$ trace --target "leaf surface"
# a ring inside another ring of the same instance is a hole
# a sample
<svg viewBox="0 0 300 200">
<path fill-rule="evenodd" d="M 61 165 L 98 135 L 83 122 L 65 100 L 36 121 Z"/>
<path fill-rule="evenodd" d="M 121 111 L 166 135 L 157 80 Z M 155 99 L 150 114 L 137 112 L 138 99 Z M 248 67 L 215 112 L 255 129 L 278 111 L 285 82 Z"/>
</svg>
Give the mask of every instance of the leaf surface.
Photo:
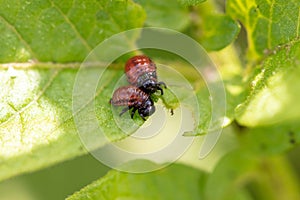
<svg viewBox="0 0 300 200">
<path fill-rule="evenodd" d="M 300 41 L 295 41 L 288 44 L 279 49 L 274 50 L 273 55 L 268 56 L 258 67 L 250 81 L 250 91 L 245 101 L 236 108 L 236 117 L 239 123 L 246 126 L 250 126 L 271 125 L 280 122 L 298 119 L 300 116 L 298 112 L 300 108 L 298 102 L 300 101 L 299 88 L 300 83 L 299 80 L 300 70 L 299 66 L 300 58 Z"/>
<path fill-rule="evenodd" d="M 11 1 L 7 1 L 0 2 L 0 29 L 2 34 L 0 36 L 0 63 L 15 62 L 26 62 L 30 60 L 43 62 L 47 61 L 54 62 L 67 62 L 82 61 L 93 48 L 106 38 L 116 33 L 141 26 L 144 21 L 145 15 L 140 6 L 129 1 L 117 1 L 101 0 L 89 1 L 81 0 L 74 2 L 64 2 L 57 0 L 33 2 L 23 0 Z"/>
<path fill-rule="evenodd" d="M 71 200 L 81 199 L 79 200 L 108 199 L 150 199 L 176 199 L 180 200 L 185 199 L 203 199 L 203 193 L 199 188 L 203 187 L 206 179 L 206 174 L 202 172 L 187 166 L 176 164 L 173 165 L 155 172 L 140 174 L 136 174 L 124 173 L 112 170 L 107 175 L 82 189 L 66 199 Z M 140 165 L 154 165 L 152 163 L 141 161 L 136 163 Z"/>
<path fill-rule="evenodd" d="M 147 14 L 147 17 L 145 22 L 146 26 L 155 27 L 167 28 L 177 30 L 179 31 L 184 29 L 189 23 L 189 9 L 186 7 L 180 4 L 179 2 L 170 0 L 158 1 L 136 0 L 135 2 L 139 3 L 145 10 Z"/>
<path fill-rule="evenodd" d="M 196 5 L 204 2 L 207 0 L 177 0 L 184 5 Z"/>
<path fill-rule="evenodd" d="M 300 197 L 299 189 L 298 191 L 299 185 L 295 175 L 288 162 L 281 154 L 294 147 L 300 142 L 300 138 L 299 125 L 295 123 L 290 123 L 290 124 L 271 126 L 242 130 L 240 136 L 241 146 L 224 156 L 210 175 L 205 186 L 205 198 L 213 200 L 220 200 L 243 199 L 238 194 L 243 192 L 245 199 L 253 199 L 253 195 L 257 199 L 280 199 L 284 198 L 297 199 Z M 278 191 L 278 186 L 280 187 L 280 191 Z"/>
<path fill-rule="evenodd" d="M 200 37 L 200 42 L 206 50 L 211 51 L 216 51 L 221 49 L 227 46 L 235 40 L 240 30 L 240 28 L 239 24 L 230 17 L 228 15 L 214 14 L 215 15 L 211 14 L 207 15 L 202 15 L 202 19 L 204 22 L 202 26 L 202 34 Z"/>
<path fill-rule="evenodd" d="M 226 12 L 235 19 L 240 21 L 247 30 L 249 53 L 250 58 L 259 59 L 267 52 L 278 46 L 289 42 L 299 37 L 300 29 L 300 2 L 297 0 L 292 0 L 288 1 L 282 0 L 231 0 L 227 1 Z"/>
<path fill-rule="evenodd" d="M 0 65 L 0 166 L 0 180 L 25 172 L 33 171 L 76 156 L 86 153 L 77 134 L 77 129 L 73 120 L 72 103 L 72 93 L 80 63 L 95 46 L 106 38 L 114 34 L 128 29 L 143 26 L 145 14 L 141 7 L 131 1 L 81 1 L 72 2 L 48 1 L 30 2 L 21 0 L 19 1 L 1 1 L 0 6 L 0 28 L 3 32 L 0 36 Z M 100 105 L 95 109 L 99 124 L 105 124 L 103 132 L 112 140 L 116 140 L 125 136 L 118 128 L 110 129 L 117 126 L 113 122 L 111 108 L 109 102 L 113 89 L 110 83 L 118 80 L 122 70 L 107 70 L 104 76 L 104 80 L 98 88 L 95 96 L 86 106 Z M 104 70 L 101 66 L 94 63 L 94 67 L 88 68 L 83 79 L 86 84 L 99 77 L 93 76 Z M 132 44 L 139 35 L 127 38 L 128 44 Z"/>
</svg>

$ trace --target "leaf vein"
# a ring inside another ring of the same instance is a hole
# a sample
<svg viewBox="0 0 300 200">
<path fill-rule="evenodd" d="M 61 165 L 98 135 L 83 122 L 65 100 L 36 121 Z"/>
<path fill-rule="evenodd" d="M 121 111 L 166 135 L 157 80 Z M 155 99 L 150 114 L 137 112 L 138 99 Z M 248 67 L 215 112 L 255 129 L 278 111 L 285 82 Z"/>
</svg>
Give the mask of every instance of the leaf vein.
<svg viewBox="0 0 300 200">
<path fill-rule="evenodd" d="M 268 28 L 268 47 L 270 50 L 272 46 L 271 45 L 271 36 L 272 32 L 271 29 L 272 31 L 272 26 L 273 16 L 274 12 L 273 14 L 274 8 L 275 0 L 272 0 L 270 6 L 270 14 Z"/>
<path fill-rule="evenodd" d="M 35 98 L 34 98 L 26 105 L 19 110 L 17 111 L 12 115 L 5 121 L 1 123 L 0 122 L 0 127 L 3 126 L 11 120 L 17 115 L 20 115 L 22 113 L 32 105 L 33 103 L 38 101 L 44 93 L 49 87 L 55 78 L 59 73 L 61 71 L 60 69 L 56 69 L 53 73 L 49 80 L 39 93 Z"/>
<path fill-rule="evenodd" d="M 119 21 L 114 18 L 114 14 L 113 16 L 109 11 L 108 13 L 111 19 L 117 26 L 120 30 L 124 30 L 123 29 L 119 23 L 117 22 Z M 131 43 L 127 37 L 125 38 L 127 43 L 130 45 L 131 45 Z M 97 0 L 96 2 L 103 10 L 104 8 Z M 125 28 L 128 29 L 128 27 Z"/>
<path fill-rule="evenodd" d="M 49 62 L 27 62 L 25 63 L 6 63 L 0 64 L 0 69 L 7 69 L 11 68 L 18 69 L 63 69 L 80 69 L 78 68 L 82 67 L 82 63 L 78 62 L 63 63 Z M 84 67 L 91 68 L 105 68 L 109 65 L 108 64 L 113 67 L 119 67 L 119 65 L 118 64 L 110 63 L 111 64 L 104 62 L 97 61 L 95 62 L 86 62 L 84 63 Z"/>
<path fill-rule="evenodd" d="M 73 113 L 70 117 L 66 118 L 63 122 L 59 123 L 55 129 L 50 132 L 52 133 L 54 132 L 62 126 L 67 122 L 71 120 L 72 120 L 73 117 L 79 113 L 83 109 L 92 102 L 95 98 L 99 96 L 106 86 L 113 80 L 116 75 L 116 72 L 114 75 L 109 77 L 109 79 L 106 79 L 106 80 L 105 84 L 102 84 L 101 86 L 96 92 L 94 97 L 87 101 L 87 103 L 85 104 L 77 110 L 75 111 L 73 111 Z M 108 100 L 107 103 L 109 102 Z"/>
<path fill-rule="evenodd" d="M 14 26 L 2 16 L 0 14 L 0 19 L 5 23 L 7 27 L 15 33 L 19 40 L 20 40 L 30 53 L 33 58 L 36 59 L 37 59 L 37 56 L 36 55 L 29 44 L 28 43 L 23 37 L 19 31 L 14 27 L 16 26 Z"/>
<path fill-rule="evenodd" d="M 49 1 L 54 8 L 61 14 L 64 19 L 71 27 L 74 31 L 77 36 L 81 41 L 82 43 L 89 52 L 90 50 L 91 52 L 92 48 L 87 42 L 83 36 L 81 34 L 76 27 L 76 25 L 67 17 L 65 13 L 63 13 L 61 9 L 52 1 L 54 0 L 49 0 Z"/>
<path fill-rule="evenodd" d="M 296 36 L 299 37 L 299 33 L 300 29 L 299 31 L 300 27 L 300 8 L 298 8 L 298 19 L 297 23 Z"/>
</svg>

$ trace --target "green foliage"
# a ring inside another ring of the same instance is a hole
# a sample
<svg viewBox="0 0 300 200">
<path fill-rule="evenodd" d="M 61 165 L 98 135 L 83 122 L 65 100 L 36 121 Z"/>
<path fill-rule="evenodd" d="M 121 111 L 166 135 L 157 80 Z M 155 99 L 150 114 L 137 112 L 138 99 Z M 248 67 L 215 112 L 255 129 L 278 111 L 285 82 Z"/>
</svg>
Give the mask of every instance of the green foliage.
<svg viewBox="0 0 300 200">
<path fill-rule="evenodd" d="M 8 1 L 1 3 L 0 9 L 1 21 L 0 25 L 4 30 L 5 34 L 1 34 L 0 63 L 21 62 L 29 59 L 36 60 L 39 64 L 32 63 L 18 64 L 4 64 L 0 66 L 0 86 L 1 90 L 0 97 L 0 150 L 0 180 L 24 172 L 31 171 L 86 153 L 79 140 L 73 119 L 72 108 L 72 93 L 79 63 L 62 64 L 71 61 L 82 61 L 90 50 L 100 42 L 112 34 L 142 25 L 144 21 L 144 12 L 140 6 L 129 1 L 102 1 L 96 2 L 84 1 L 71 4 L 62 4 L 58 1 L 31 2 L 21 1 L 16 2 Z M 111 70 L 106 73 L 107 78 L 105 83 L 101 83 L 105 88 L 99 88 L 98 95 L 95 99 L 91 99 L 91 103 L 97 102 L 97 113 L 101 124 L 105 124 L 104 129 L 109 129 L 108 134 L 113 141 L 125 136 L 118 128 L 112 130 L 108 127 L 117 127 L 113 121 L 110 107 L 108 103 L 113 89 L 110 83 L 119 77 L 121 71 Z M 85 80 L 95 79 L 94 75 L 103 69 L 99 68 L 90 68 L 86 74 Z M 60 63 L 42 63 L 43 61 L 60 62 Z M 19 10 L 16 14 L 13 10 Z M 127 38 L 131 41 L 135 38 Z M 98 23 L 102 21 L 106 23 Z"/>
<path fill-rule="evenodd" d="M 186 31 L 189 35 L 197 39 L 203 46 L 207 51 L 216 51 L 220 50 L 224 48 L 233 42 L 237 37 L 240 31 L 240 26 L 238 22 L 234 20 L 227 14 L 214 12 L 214 7 L 211 2 L 206 2 L 197 7 L 192 7 L 190 17 L 192 22 L 190 27 Z"/>
<path fill-rule="evenodd" d="M 227 3 L 226 10 L 229 15 L 235 19 L 239 20 L 243 24 L 247 31 L 249 50 L 249 56 L 255 59 L 260 58 L 267 52 L 273 49 L 278 46 L 289 42 L 299 37 L 300 26 L 299 25 L 300 17 L 299 19 L 300 13 L 299 12 L 300 2 L 297 0 L 286 1 L 282 0 L 272 0 L 274 1 L 262 0 L 255 1 L 251 0 L 228 0 Z"/>
<path fill-rule="evenodd" d="M 299 123 L 292 121 L 290 123 L 271 126 L 259 127 L 251 129 L 240 129 L 241 136 L 239 136 L 240 146 L 222 158 L 212 173 L 209 177 L 205 186 L 205 195 L 207 199 L 222 199 L 226 200 L 233 199 L 281 199 L 285 198 L 292 199 L 300 199 L 300 194 L 298 188 L 298 182 L 294 173 L 290 171 L 290 167 L 287 163 L 286 159 L 282 157 L 282 153 L 295 147 L 296 144 L 300 142 L 300 134 Z M 277 190 L 280 186 L 280 191 Z M 211 192 L 213 189 L 215 192 Z"/>
<path fill-rule="evenodd" d="M 218 200 L 230 200 L 234 199 L 238 200 L 257 199 L 282 199 L 286 198 L 291 199 L 299 199 L 300 195 L 297 187 L 297 183 L 293 174 L 288 174 L 288 166 L 284 163 L 287 161 L 280 157 L 261 157 L 261 155 L 251 153 L 238 149 L 238 150 L 231 152 L 222 158 L 214 170 L 210 175 L 205 186 L 205 199 Z M 277 190 L 279 186 L 280 190 Z"/>
<path fill-rule="evenodd" d="M 206 15 L 204 16 L 203 17 L 203 33 L 200 39 L 200 41 L 204 48 L 209 51 L 222 49 L 227 46 L 236 39 L 237 36 L 239 32 L 240 28 L 239 24 L 227 15 Z"/>
<path fill-rule="evenodd" d="M 172 0 L 158 1 L 136 0 L 135 2 L 139 3 L 145 10 L 147 14 L 147 17 L 145 22 L 146 26 L 168 28 L 178 30 L 182 30 L 188 26 L 189 22 L 190 22 L 188 17 L 189 11 L 187 7 L 185 7 L 177 2 Z"/>
<path fill-rule="evenodd" d="M 175 164 L 155 172 L 140 174 L 126 173 L 112 170 L 105 176 L 70 196 L 68 199 L 196 199 L 223 200 L 278 199 L 300 199 L 298 180 L 285 157 L 286 152 L 296 147 L 300 142 L 299 109 L 300 44 L 299 40 L 300 24 L 299 0 L 267 0 L 226 0 L 225 13 L 220 12 L 220 1 L 188 0 L 173 1 L 120 0 L 116 1 L 104 0 L 89 1 L 85 0 L 70 2 L 51 0 L 34 2 L 20 0 L 0 2 L 0 181 L 27 172 L 32 172 L 87 153 L 80 141 L 74 119 L 80 116 L 82 121 L 89 121 L 89 117 L 81 116 L 82 109 L 93 109 L 97 118 L 97 123 L 109 141 L 119 141 L 127 136 L 123 131 L 124 127 L 132 130 L 133 121 L 138 127 L 144 123 L 136 114 L 133 120 L 127 119 L 121 120 L 122 129 L 114 120 L 113 112 L 119 112 L 118 108 L 114 110 L 108 102 L 117 82 L 123 74 L 124 61 L 128 53 L 117 60 L 104 72 L 105 63 L 90 63 L 81 79 L 88 87 L 90 82 L 96 82 L 103 71 L 103 78 L 98 83 L 95 95 L 80 109 L 73 113 L 72 94 L 80 66 L 90 51 L 100 43 L 114 34 L 134 28 L 153 26 L 173 29 L 186 33 L 204 46 L 208 50 L 213 61 L 218 67 L 224 85 L 226 97 L 226 113 L 221 127 L 230 126 L 234 142 L 239 144 L 234 150 L 223 157 L 217 164 L 212 172 L 204 172 L 186 165 Z M 195 122 L 199 122 L 198 126 L 186 135 L 205 135 L 217 126 L 211 126 L 212 112 L 212 99 L 205 82 L 189 64 L 176 56 L 161 51 L 153 52 L 149 49 L 141 51 L 172 67 L 189 81 L 200 106 L 198 113 L 191 108 Z M 163 96 L 151 95 L 156 103 L 162 103 L 168 110 L 178 108 L 183 100 L 188 102 L 189 96 L 185 89 L 179 87 L 179 98 L 171 89 L 175 86 L 170 85 Z M 140 35 L 136 34 L 127 37 L 121 42 L 134 48 Z M 141 160 L 127 167 L 150 167 L 159 165 Z M 96 131 L 85 131 L 92 142 L 97 136 Z M 240 31 L 240 22 L 247 33 L 241 33 L 240 38 L 236 40 Z M 197 152 L 193 152 L 194 160 L 191 165 L 197 166 Z M 242 38 L 247 37 L 247 56 L 243 55 L 246 41 Z M 104 146 L 108 141 L 104 140 L 95 149 Z"/>
<path fill-rule="evenodd" d="M 244 133 L 240 138 L 241 142 L 244 145 L 240 148 L 245 152 L 267 156 L 273 156 L 284 152 L 291 149 L 300 143 L 300 127 L 296 120 L 285 124 L 261 127 L 259 127 L 247 130 Z"/>
<path fill-rule="evenodd" d="M 73 120 L 72 105 L 72 93 L 77 71 L 77 69 L 71 69 L 49 68 L 51 69 L 9 70 L 0 70 L 1 81 L 0 86 L 3 91 L 0 96 L 1 102 L 0 134 L 1 146 L 0 167 L 0 180 L 22 172 L 31 171 L 64 160 L 86 153 L 82 146 L 77 134 L 77 130 Z M 108 101 L 111 97 L 113 87 L 110 83 L 120 76 L 120 72 L 115 70 L 108 70 L 104 76 L 105 81 L 101 82 L 95 99 L 91 99 L 90 104 L 97 103 L 96 112 L 101 125 L 108 137 L 112 140 L 117 140 L 124 137 L 124 133 L 119 129 L 112 119 L 112 114 L 110 105 Z M 100 68 L 91 68 L 85 75 L 86 80 L 91 80 L 97 78 L 93 75 L 99 73 Z M 90 138 L 96 133 L 90 132 Z M 52 67 L 49 63 L 48 67 Z"/>
<path fill-rule="evenodd" d="M 141 7 L 129 1 L 112 1 L 108 0 L 96 1 L 88 1 L 82 0 L 74 2 L 48 1 L 44 0 L 37 2 L 33 2 L 22 0 L 16 1 L 1 1 L 0 6 L 0 28 L 1 32 L 0 41 L 1 45 L 0 54 L 0 63 L 13 62 L 25 62 L 29 60 L 39 61 L 43 62 L 47 61 L 54 62 L 67 62 L 82 61 L 93 48 L 100 42 L 112 35 L 121 31 L 142 26 L 145 18 L 145 14 Z"/>
<path fill-rule="evenodd" d="M 268 56 L 258 67 L 250 81 L 250 92 L 245 102 L 244 102 L 237 108 L 236 113 L 237 119 L 239 123 L 248 126 L 268 125 L 288 120 L 300 119 L 299 111 L 300 107 L 299 106 L 300 96 L 298 92 L 300 83 L 299 80 L 300 71 L 299 67 L 300 57 L 300 45 L 299 40 L 295 42 L 292 42 L 283 46 L 279 49 L 275 49 L 272 55 Z"/>
<path fill-rule="evenodd" d="M 101 179 L 91 184 L 69 197 L 68 200 L 79 200 L 114 199 L 143 199 L 147 200 L 154 199 L 176 199 L 180 200 L 185 199 L 203 199 L 203 192 L 198 189 L 203 184 L 206 177 L 206 173 L 197 170 L 183 165 L 174 164 L 164 169 L 155 172 L 140 174 L 133 174 L 116 171 L 111 171 Z M 132 165 L 150 166 L 155 164 L 143 161 L 138 162 Z"/>
<path fill-rule="evenodd" d="M 177 0 L 184 5 L 196 5 L 204 2 L 207 0 Z"/>
</svg>

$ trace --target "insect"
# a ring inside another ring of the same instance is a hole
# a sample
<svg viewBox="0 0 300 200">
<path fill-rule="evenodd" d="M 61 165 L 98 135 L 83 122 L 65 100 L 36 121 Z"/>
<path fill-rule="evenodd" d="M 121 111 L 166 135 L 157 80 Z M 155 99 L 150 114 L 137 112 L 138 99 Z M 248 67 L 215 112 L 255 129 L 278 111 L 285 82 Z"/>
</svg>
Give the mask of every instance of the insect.
<svg viewBox="0 0 300 200">
<path fill-rule="evenodd" d="M 124 86 L 119 88 L 114 92 L 113 96 L 110 100 L 110 104 L 114 105 L 115 106 L 128 106 L 122 110 L 120 114 L 120 116 L 126 112 L 127 111 L 131 109 L 131 117 L 132 119 L 136 111 L 138 111 L 138 113 L 144 121 L 145 119 L 146 121 L 145 117 L 147 117 L 151 115 L 155 112 L 155 107 L 153 102 L 149 94 L 146 93 L 137 87 L 135 86 Z"/>
<path fill-rule="evenodd" d="M 154 93 L 158 90 L 162 93 L 160 94 L 163 95 L 163 89 L 161 88 L 162 84 L 166 89 L 166 84 L 163 82 L 157 82 L 156 66 L 154 62 L 148 57 L 144 55 L 138 55 L 133 57 L 128 60 L 125 66 L 125 71 L 127 78 L 127 79 L 130 84 L 140 88 L 140 89 L 149 94 L 153 94 Z"/>
</svg>

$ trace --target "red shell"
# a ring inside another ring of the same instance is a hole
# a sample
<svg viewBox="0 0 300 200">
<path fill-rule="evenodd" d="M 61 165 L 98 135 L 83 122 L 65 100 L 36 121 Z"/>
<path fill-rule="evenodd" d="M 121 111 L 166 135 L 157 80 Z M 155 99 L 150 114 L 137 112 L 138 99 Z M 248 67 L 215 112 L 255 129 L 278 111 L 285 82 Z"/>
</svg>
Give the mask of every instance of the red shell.
<svg viewBox="0 0 300 200">
<path fill-rule="evenodd" d="M 118 88 L 114 93 L 112 98 L 110 101 L 111 104 L 115 106 L 136 106 L 141 105 L 146 101 L 149 99 L 149 95 L 138 88 L 134 86 L 125 86 Z"/>
<path fill-rule="evenodd" d="M 154 62 L 148 57 L 144 55 L 140 55 L 132 57 L 128 60 L 125 66 L 125 72 L 127 76 L 128 82 L 133 85 L 138 85 L 138 81 L 139 77 L 146 73 L 156 72 L 156 66 Z"/>
</svg>

